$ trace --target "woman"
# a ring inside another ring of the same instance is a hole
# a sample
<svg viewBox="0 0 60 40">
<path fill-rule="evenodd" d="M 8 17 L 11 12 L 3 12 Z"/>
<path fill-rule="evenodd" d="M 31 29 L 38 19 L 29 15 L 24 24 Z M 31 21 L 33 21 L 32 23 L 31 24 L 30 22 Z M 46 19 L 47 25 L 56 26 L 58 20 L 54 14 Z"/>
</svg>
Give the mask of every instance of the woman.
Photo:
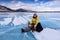
<svg viewBox="0 0 60 40">
<path fill-rule="evenodd" d="M 30 26 L 32 31 L 36 31 L 39 32 L 43 30 L 43 29 L 39 21 L 38 15 L 35 13 L 32 18 L 30 22 Z"/>
<path fill-rule="evenodd" d="M 22 29 L 22 32 L 25 32 L 30 31 L 30 30 L 39 32 L 43 30 L 43 29 L 39 21 L 38 15 L 36 13 L 34 14 L 33 15 L 33 16 L 31 20 L 28 24 L 28 27 L 24 29 Z"/>
</svg>

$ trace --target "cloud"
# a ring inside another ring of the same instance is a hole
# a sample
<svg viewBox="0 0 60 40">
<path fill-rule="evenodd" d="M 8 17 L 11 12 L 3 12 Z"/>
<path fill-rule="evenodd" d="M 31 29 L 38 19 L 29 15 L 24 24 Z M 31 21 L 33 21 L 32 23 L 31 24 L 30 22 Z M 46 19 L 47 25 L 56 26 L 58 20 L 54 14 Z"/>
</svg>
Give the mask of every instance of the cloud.
<svg viewBox="0 0 60 40">
<path fill-rule="evenodd" d="M 39 0 L 34 0 L 36 2 Z"/>
<path fill-rule="evenodd" d="M 39 11 L 60 11 L 60 1 L 54 0 L 55 1 L 50 1 L 45 3 L 41 2 L 39 5 L 39 3 L 33 4 L 35 3 L 31 4 L 33 3 L 29 4 L 31 3 L 24 3 L 19 1 L 17 2 L 11 2 L 7 4 L 8 3 L 4 3 L 0 4 L 3 5 L 15 10 L 16 9 L 22 8 L 25 9 L 32 10 L 36 11 L 34 10 Z M 37 1 L 39 0 L 34 0 Z"/>
</svg>

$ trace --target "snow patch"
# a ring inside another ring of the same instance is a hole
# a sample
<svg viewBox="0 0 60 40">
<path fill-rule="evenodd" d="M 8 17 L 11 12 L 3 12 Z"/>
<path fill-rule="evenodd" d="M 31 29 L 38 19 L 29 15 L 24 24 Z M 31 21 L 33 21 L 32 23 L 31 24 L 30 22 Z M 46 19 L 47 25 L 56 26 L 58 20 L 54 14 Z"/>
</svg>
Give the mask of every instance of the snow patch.
<svg viewBox="0 0 60 40">
<path fill-rule="evenodd" d="M 60 40 L 60 32 L 56 30 L 48 28 L 44 29 L 42 30 L 44 31 L 39 32 L 41 33 L 35 32 L 33 34 L 37 40 Z"/>
<path fill-rule="evenodd" d="M 20 15 L 19 17 L 15 17 L 14 21 L 13 22 L 14 25 L 17 25 L 26 24 L 27 21 L 22 17 Z"/>
<path fill-rule="evenodd" d="M 4 18 L 4 21 L 0 21 L 1 26 L 2 25 L 6 25 L 10 23 L 12 18 Z"/>
<path fill-rule="evenodd" d="M 60 20 L 60 18 L 51 18 L 49 19 L 56 20 Z"/>
</svg>

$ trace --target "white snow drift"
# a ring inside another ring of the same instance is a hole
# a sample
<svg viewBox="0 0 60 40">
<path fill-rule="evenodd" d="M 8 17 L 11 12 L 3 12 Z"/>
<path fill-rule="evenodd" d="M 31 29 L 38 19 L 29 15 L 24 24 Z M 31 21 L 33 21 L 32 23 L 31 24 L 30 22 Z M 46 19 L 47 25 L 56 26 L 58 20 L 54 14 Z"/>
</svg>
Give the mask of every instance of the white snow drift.
<svg viewBox="0 0 60 40">
<path fill-rule="evenodd" d="M 35 32 L 33 34 L 37 40 L 60 40 L 60 32 L 56 30 L 48 28 L 44 29 L 42 30 L 44 31 L 39 32 L 41 33 Z"/>
</svg>

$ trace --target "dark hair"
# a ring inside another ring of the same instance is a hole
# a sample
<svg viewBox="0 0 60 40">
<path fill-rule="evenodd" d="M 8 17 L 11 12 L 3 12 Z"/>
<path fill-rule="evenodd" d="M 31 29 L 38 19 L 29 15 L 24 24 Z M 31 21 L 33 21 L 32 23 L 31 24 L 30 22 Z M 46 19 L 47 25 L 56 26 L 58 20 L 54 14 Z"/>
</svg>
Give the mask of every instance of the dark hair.
<svg viewBox="0 0 60 40">
<path fill-rule="evenodd" d="M 33 15 L 33 18 L 36 18 L 38 16 L 34 17 Z"/>
<path fill-rule="evenodd" d="M 36 18 L 38 16 L 35 14 L 34 13 L 33 18 Z"/>
</svg>

